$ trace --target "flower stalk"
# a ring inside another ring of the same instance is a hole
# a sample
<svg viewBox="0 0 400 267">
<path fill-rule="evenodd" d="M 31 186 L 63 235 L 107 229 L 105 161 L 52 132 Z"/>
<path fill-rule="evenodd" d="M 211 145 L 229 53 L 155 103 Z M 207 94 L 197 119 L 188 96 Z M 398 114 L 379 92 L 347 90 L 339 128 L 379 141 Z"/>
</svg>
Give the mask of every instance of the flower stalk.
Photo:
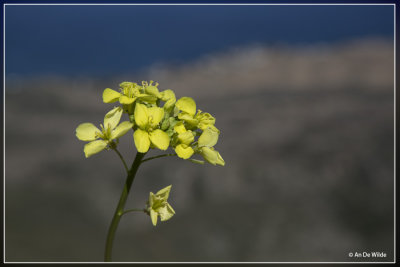
<svg viewBox="0 0 400 267">
<path fill-rule="evenodd" d="M 104 258 L 105 262 L 110 262 L 112 259 L 112 251 L 113 243 L 117 227 L 118 227 L 121 218 L 124 213 L 124 207 L 132 185 L 138 169 L 145 154 L 138 152 L 136 156 L 128 173 L 126 181 L 119 201 L 109 228 L 106 243 L 105 254 Z"/>
</svg>

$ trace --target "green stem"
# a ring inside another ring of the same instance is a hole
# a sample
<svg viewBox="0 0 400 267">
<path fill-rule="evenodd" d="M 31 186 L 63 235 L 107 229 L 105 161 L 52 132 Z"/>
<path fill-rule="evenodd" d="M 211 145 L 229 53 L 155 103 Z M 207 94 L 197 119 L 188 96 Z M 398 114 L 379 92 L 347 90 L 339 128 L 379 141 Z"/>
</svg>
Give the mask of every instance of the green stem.
<svg viewBox="0 0 400 267">
<path fill-rule="evenodd" d="M 129 173 L 129 170 L 125 161 L 123 157 L 120 153 L 116 148 L 113 148 L 113 149 L 117 154 L 121 160 L 127 173 Z"/>
<path fill-rule="evenodd" d="M 170 156 L 174 156 L 178 155 L 175 153 L 170 153 L 172 154 L 164 154 L 152 157 L 150 157 L 141 161 L 141 163 L 143 163 L 147 161 L 149 161 L 153 159 L 164 157 Z"/>
<path fill-rule="evenodd" d="M 130 212 L 146 212 L 146 210 L 144 209 L 131 209 L 123 211 L 122 215 L 123 215 Z"/>
<path fill-rule="evenodd" d="M 113 241 L 119 222 L 123 213 L 124 208 L 129 192 L 137 171 L 141 163 L 145 153 L 140 153 L 138 152 L 132 164 L 131 168 L 128 172 L 127 178 L 118 204 L 109 228 L 107 237 L 104 260 L 107 262 L 111 261 Z"/>
</svg>

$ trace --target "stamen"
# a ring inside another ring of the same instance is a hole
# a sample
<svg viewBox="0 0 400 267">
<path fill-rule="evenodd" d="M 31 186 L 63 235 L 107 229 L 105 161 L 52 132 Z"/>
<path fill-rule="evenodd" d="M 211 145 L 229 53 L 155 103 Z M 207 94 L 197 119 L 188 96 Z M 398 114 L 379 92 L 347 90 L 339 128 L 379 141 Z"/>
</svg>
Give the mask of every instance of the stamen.
<svg viewBox="0 0 400 267">
<path fill-rule="evenodd" d="M 111 125 L 112 124 L 108 123 L 107 132 L 107 137 L 111 137 Z"/>
<path fill-rule="evenodd" d="M 148 119 L 149 124 L 150 128 L 154 128 L 153 122 L 154 120 L 152 115 L 150 115 Z"/>
</svg>

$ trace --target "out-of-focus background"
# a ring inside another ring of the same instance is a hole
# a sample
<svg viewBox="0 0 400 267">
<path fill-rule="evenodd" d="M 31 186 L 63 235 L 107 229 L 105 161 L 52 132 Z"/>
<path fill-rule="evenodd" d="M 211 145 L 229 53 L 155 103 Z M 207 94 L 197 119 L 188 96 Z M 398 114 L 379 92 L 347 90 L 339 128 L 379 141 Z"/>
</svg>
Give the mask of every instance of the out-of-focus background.
<svg viewBox="0 0 400 267">
<path fill-rule="evenodd" d="M 107 230 L 125 180 L 124 170 L 117 156 L 111 152 L 103 152 L 85 160 L 82 142 L 75 137 L 75 128 L 82 122 L 100 123 L 112 105 L 102 103 L 102 91 L 108 87 L 116 89 L 121 81 L 156 80 L 160 89 L 173 89 L 178 97 L 191 96 L 196 100 L 198 108 L 214 115 L 221 134 L 216 148 L 225 159 L 226 166 L 198 165 L 175 158 L 163 158 L 144 164 L 139 171 L 126 208 L 143 208 L 150 191 L 154 192 L 168 185 L 173 184 L 170 202 L 177 213 L 172 219 L 153 227 L 147 215 L 130 213 L 123 217 L 115 239 L 114 260 L 139 262 L 198 261 L 246 261 L 250 262 L 295 261 L 393 261 L 394 139 L 394 79 L 393 6 L 52 6 L 5 6 L 6 67 L 5 112 L 5 261 L 63 261 L 102 261 Z M 130 162 L 136 153 L 131 133 L 120 139 L 120 151 Z M 384 252 L 385 258 L 349 258 L 349 252 Z"/>
</svg>

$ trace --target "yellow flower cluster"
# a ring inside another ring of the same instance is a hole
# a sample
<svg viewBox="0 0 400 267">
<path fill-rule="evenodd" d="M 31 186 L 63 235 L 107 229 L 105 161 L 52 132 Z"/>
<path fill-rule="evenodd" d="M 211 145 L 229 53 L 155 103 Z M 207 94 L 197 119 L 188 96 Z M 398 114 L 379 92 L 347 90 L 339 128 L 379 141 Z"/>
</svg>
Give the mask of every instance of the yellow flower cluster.
<svg viewBox="0 0 400 267">
<path fill-rule="evenodd" d="M 183 97 L 177 100 L 173 91 L 169 89 L 159 92 L 158 83 L 152 81 L 139 84 L 131 82 L 121 82 L 119 92 L 109 88 L 105 89 L 103 93 L 103 102 L 108 103 L 120 102 L 121 106 L 115 107 L 106 114 L 101 130 L 90 123 L 82 123 L 76 130 L 76 136 L 83 141 L 90 141 L 84 148 L 85 155 L 88 157 L 116 144 L 116 140 L 133 128 L 134 143 L 138 152 L 145 153 L 151 148 L 157 148 L 161 150 L 166 150 L 170 147 L 175 150 L 177 156 L 183 159 L 190 159 L 195 153 L 199 154 L 208 162 L 214 165 L 225 165 L 223 158 L 214 148 L 218 140 L 220 132 L 215 126 L 215 118 L 211 115 L 200 110 L 196 111 L 196 103 L 191 97 Z M 119 123 L 123 112 L 128 114 L 129 120 Z"/>
</svg>

